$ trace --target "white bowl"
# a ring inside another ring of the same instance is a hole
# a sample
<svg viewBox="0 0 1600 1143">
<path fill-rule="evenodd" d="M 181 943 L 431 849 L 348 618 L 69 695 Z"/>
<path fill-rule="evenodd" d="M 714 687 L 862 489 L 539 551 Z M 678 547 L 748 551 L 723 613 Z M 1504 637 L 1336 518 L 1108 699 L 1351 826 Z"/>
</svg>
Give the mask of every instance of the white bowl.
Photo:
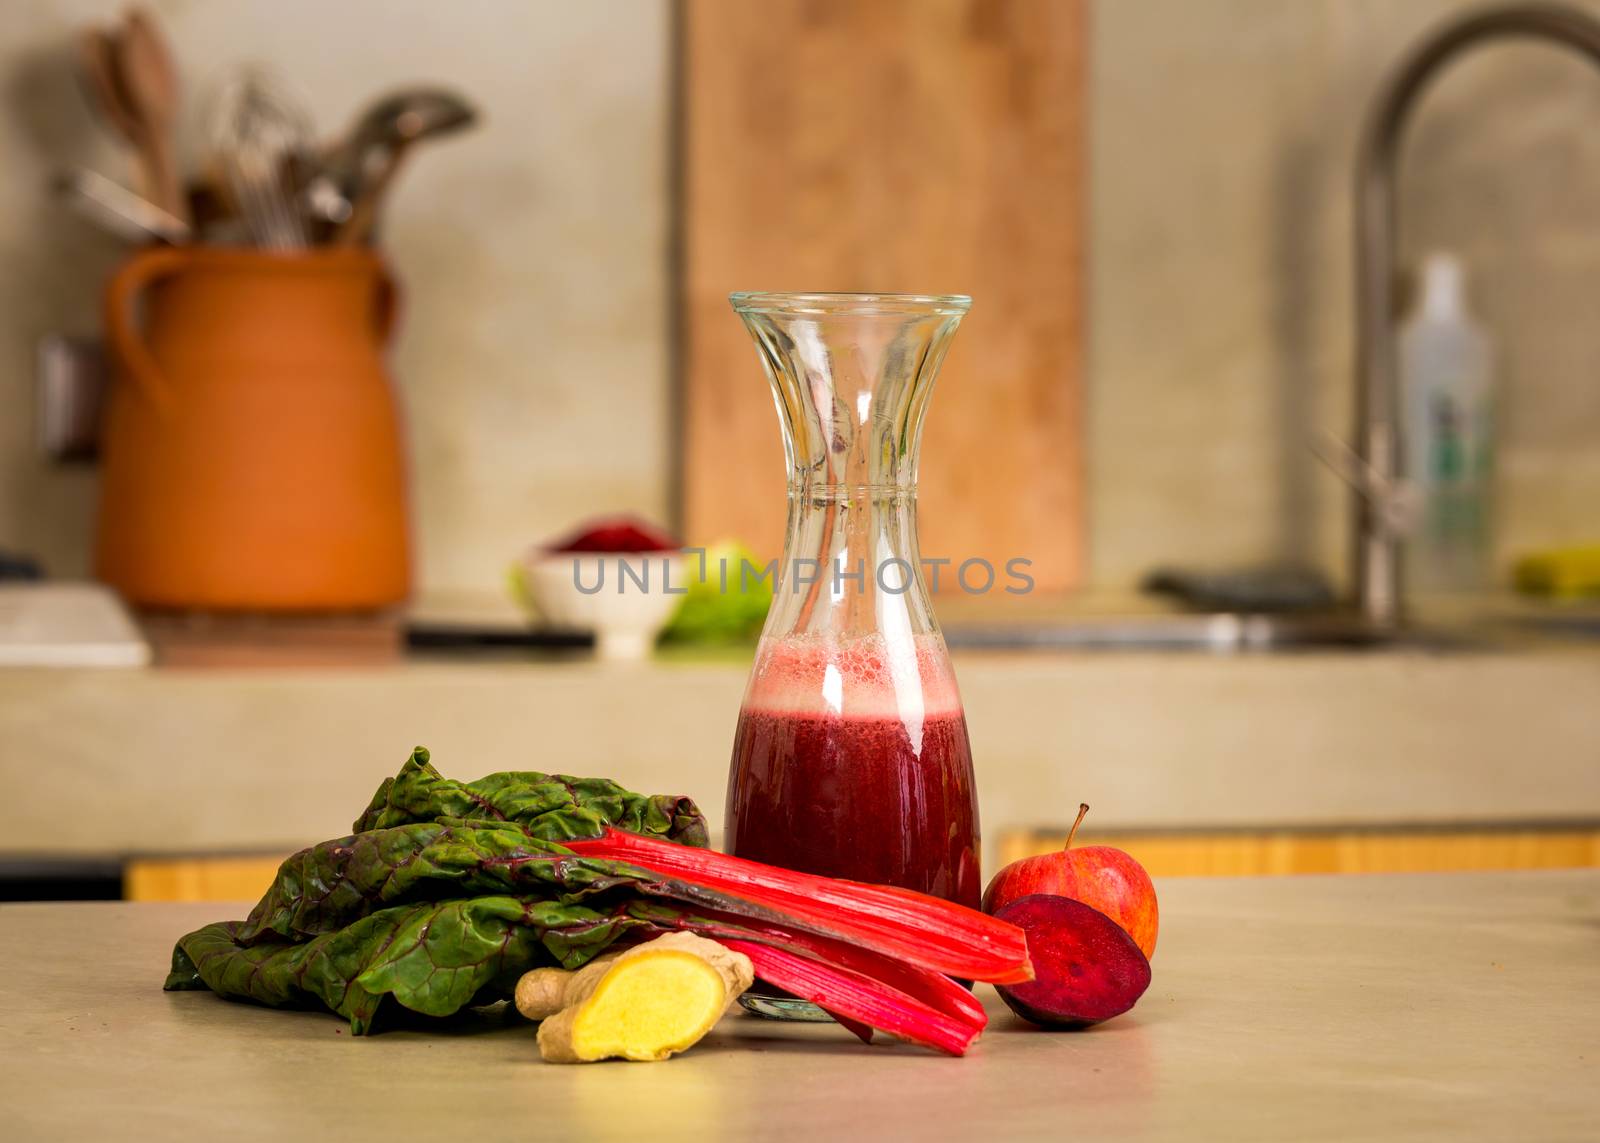
<svg viewBox="0 0 1600 1143">
<path fill-rule="evenodd" d="M 675 552 L 530 554 L 522 560 L 523 579 L 532 603 L 541 617 L 554 627 L 594 633 L 598 657 L 613 660 L 638 660 L 649 655 L 656 637 L 681 602 L 687 584 L 682 555 Z"/>
</svg>

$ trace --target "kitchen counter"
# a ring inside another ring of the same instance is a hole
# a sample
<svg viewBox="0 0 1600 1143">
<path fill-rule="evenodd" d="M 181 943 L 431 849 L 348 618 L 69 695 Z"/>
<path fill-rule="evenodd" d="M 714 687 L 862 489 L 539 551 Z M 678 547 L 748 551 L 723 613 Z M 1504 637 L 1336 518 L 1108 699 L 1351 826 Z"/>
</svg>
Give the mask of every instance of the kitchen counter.
<svg viewBox="0 0 1600 1143">
<path fill-rule="evenodd" d="M 229 1138 L 694 1140 L 904 1138 L 923 1140 L 1091 1139 L 1100 1140 L 1594 1139 L 1600 1136 L 1600 872 L 1168 882 L 1160 886 L 1163 920 L 1153 985 L 1133 1013 L 1083 1033 L 1040 1033 L 1016 1021 L 985 988 L 994 1023 L 966 1060 L 947 1059 L 897 1044 L 860 1045 L 838 1029 L 731 1018 L 689 1055 L 663 1064 L 556 1067 L 539 1062 L 530 1026 L 501 1014 L 472 1015 L 439 1032 L 395 1031 L 356 1041 L 336 1017 L 224 1002 L 208 994 L 159 991 L 173 938 L 230 910 L 209 906 L 90 904 L 0 906 L 0 1083 L 9 1140 Z"/>
<path fill-rule="evenodd" d="M 691 794 L 719 821 L 735 719 L 748 668 L 748 653 L 618 664 L 587 661 L 412 661 L 387 667 L 262 670 L 0 670 L 0 781 L 11 802 L 0 853 L 121 856 L 132 853 L 285 852 L 340 833 L 415 744 L 428 745 L 443 772 L 464 779 L 508 768 L 611 776 L 634 790 Z M 1005 828 L 1068 824 L 1080 800 L 1094 804 L 1096 829 L 1594 821 L 1600 814 L 1600 656 L 1587 646 L 1522 652 L 1327 651 L 1261 656 L 957 651 L 955 658 L 971 732 L 986 839 L 992 846 Z"/>
</svg>

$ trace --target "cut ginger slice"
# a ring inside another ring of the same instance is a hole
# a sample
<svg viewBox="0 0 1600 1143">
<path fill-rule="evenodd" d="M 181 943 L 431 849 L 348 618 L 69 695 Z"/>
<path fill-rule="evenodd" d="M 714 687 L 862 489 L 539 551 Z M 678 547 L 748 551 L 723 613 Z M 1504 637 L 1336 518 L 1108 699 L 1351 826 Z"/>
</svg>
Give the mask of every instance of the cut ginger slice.
<svg viewBox="0 0 1600 1143">
<path fill-rule="evenodd" d="M 615 1058 L 642 1061 L 663 1060 L 694 1045 L 712 1028 L 753 979 L 749 959 L 717 943 L 687 934 L 672 934 L 567 975 L 561 1009 L 543 1020 L 537 1035 L 542 1057 L 551 1062 L 579 1062 Z M 544 1004 L 547 980 L 525 978 L 530 985 L 539 985 L 540 996 L 519 987 L 519 1009 L 538 1019 L 538 1004 Z"/>
<path fill-rule="evenodd" d="M 585 1060 L 618 1057 L 639 1060 L 658 1060 L 689 1047 L 699 1040 L 722 1013 L 727 997 L 721 976 L 700 957 L 683 952 L 661 952 L 651 958 L 647 970 L 642 967 L 629 971 L 625 964 L 608 972 L 573 1023 L 572 1040 L 575 1053 Z"/>
</svg>

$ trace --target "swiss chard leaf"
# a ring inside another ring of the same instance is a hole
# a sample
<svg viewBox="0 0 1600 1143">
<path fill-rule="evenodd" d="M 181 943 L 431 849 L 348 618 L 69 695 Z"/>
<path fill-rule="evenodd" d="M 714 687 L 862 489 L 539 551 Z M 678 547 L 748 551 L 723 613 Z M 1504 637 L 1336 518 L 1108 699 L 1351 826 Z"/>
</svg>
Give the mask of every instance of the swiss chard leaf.
<svg viewBox="0 0 1600 1143">
<path fill-rule="evenodd" d="M 552 901 L 501 896 L 482 896 L 411 904 L 376 911 L 344 927 L 304 941 L 267 941 L 247 946 L 238 940 L 239 922 L 218 922 L 181 938 L 166 986 L 171 991 L 204 986 L 221 995 L 249 998 L 273 1006 L 303 1006 L 317 1001 L 349 1019 L 354 1034 L 367 1033 L 384 997 L 391 996 L 409 1010 L 443 1017 L 471 1004 L 507 998 L 519 974 L 544 963 L 578 968 L 629 929 L 647 924 L 631 917 Z"/>
<path fill-rule="evenodd" d="M 606 779 L 583 778 L 526 771 L 496 773 L 468 784 L 445 778 L 431 765 L 429 751 L 418 746 L 395 778 L 385 780 L 351 830 L 357 832 L 448 818 L 506 822 L 521 826 L 534 838 L 551 841 L 600 836 L 606 826 L 704 848 L 708 843 L 706 820 L 690 798 L 671 795 L 640 796 Z"/>
<path fill-rule="evenodd" d="M 519 825 L 445 820 L 374 829 L 307 848 L 284 862 L 267 893 L 232 935 L 241 944 L 318 936 L 353 922 L 377 910 L 414 901 L 482 895 L 538 896 L 570 902 L 649 875 L 623 863 L 575 857 L 554 843 L 533 838 Z"/>
<path fill-rule="evenodd" d="M 608 826 L 692 845 L 706 845 L 705 820 L 689 798 L 637 795 L 611 782 L 527 772 L 502 773 L 467 784 L 442 778 L 419 747 L 395 777 L 385 781 L 348 836 L 310 847 L 288 860 L 247 920 L 211 924 L 179 940 L 166 986 L 170 990 L 201 988 L 275 1005 L 321 1004 L 349 1018 L 355 1032 L 365 1033 L 385 996 L 427 1015 L 447 1015 L 478 999 L 504 998 L 520 973 L 543 962 L 578 968 L 626 931 L 648 923 L 627 915 L 626 898 L 608 904 L 600 895 L 615 886 L 651 876 L 625 863 L 575 857 L 559 841 L 600 836 Z"/>
</svg>

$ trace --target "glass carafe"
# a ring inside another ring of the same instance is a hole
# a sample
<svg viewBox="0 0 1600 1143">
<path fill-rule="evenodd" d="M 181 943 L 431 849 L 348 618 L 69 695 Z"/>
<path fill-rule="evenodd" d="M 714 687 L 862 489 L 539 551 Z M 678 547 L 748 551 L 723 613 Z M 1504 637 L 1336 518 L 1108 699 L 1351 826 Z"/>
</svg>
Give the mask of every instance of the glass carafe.
<svg viewBox="0 0 1600 1143">
<path fill-rule="evenodd" d="M 913 889 L 977 907 L 981 896 L 977 810 L 967 729 L 954 675 L 925 587 L 917 535 L 916 489 L 920 435 L 936 373 L 970 298 L 954 296 L 738 293 L 731 300 L 756 342 L 775 396 L 789 469 L 787 534 L 769 611 L 741 709 L 732 758 L 726 820 L 728 850 L 741 856 L 810 872 Z M 821 1016 L 811 1005 L 759 992 L 746 1005 L 765 1015 L 806 1019 Z"/>
</svg>

